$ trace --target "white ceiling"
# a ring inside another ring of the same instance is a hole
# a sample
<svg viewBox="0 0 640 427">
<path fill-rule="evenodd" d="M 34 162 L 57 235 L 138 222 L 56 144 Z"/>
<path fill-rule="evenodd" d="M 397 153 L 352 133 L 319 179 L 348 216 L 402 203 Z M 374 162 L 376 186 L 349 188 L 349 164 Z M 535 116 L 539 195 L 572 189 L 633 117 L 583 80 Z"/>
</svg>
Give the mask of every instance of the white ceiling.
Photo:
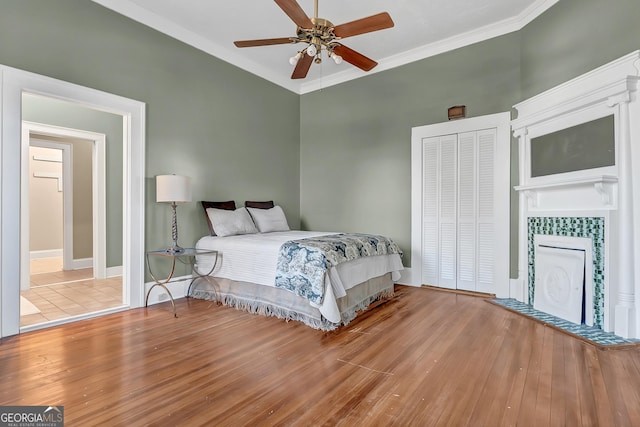
<svg viewBox="0 0 640 427">
<path fill-rule="evenodd" d="M 319 65 L 313 64 L 306 78 L 301 80 L 290 80 L 293 68 L 288 61 L 301 47 L 291 44 L 237 49 L 232 42 L 236 40 L 259 39 L 295 36 L 296 26 L 273 0 L 92 0 L 100 4 L 292 91 L 301 94 L 415 61 L 446 51 L 520 29 L 559 0 L 319 0 L 319 17 L 327 19 L 337 25 L 386 11 L 390 14 L 395 24 L 393 28 L 342 39 L 341 43 L 377 61 L 380 65 L 367 73 L 345 62 L 339 65 L 327 58 Z M 313 0 L 297 0 L 309 17 L 313 17 Z"/>
</svg>

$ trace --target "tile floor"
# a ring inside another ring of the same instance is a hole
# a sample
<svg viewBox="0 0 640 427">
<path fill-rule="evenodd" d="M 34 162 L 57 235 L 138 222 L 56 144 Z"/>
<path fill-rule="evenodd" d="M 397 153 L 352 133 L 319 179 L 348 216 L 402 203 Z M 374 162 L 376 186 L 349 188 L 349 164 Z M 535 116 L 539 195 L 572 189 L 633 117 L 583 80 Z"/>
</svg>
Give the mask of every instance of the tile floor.
<svg viewBox="0 0 640 427">
<path fill-rule="evenodd" d="M 640 343 L 640 340 L 623 338 L 612 333 L 606 332 L 599 328 L 595 327 L 591 327 L 584 324 L 579 325 L 535 309 L 531 306 L 514 299 L 504 298 L 498 298 L 491 300 L 494 303 L 505 307 L 529 317 L 536 319 L 546 324 L 548 324 L 572 334 L 579 336 L 587 340 L 603 346 L 610 346 Z"/>
<path fill-rule="evenodd" d="M 27 299 L 39 309 L 40 313 L 21 316 L 20 323 L 21 327 L 34 325 L 45 322 L 88 313 L 115 307 L 122 304 L 122 277 L 117 277 L 94 281 L 92 269 L 62 271 L 62 258 L 45 258 L 31 261 L 31 288 L 26 291 L 21 291 L 21 295 Z"/>
</svg>

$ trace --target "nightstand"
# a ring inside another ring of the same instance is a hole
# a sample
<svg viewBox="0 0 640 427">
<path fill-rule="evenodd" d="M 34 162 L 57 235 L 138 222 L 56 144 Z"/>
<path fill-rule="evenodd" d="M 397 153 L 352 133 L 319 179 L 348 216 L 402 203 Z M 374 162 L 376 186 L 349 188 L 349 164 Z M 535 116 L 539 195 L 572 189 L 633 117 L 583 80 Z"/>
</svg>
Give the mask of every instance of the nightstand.
<svg viewBox="0 0 640 427">
<path fill-rule="evenodd" d="M 178 260 L 184 264 L 191 264 L 192 279 L 187 290 L 188 295 L 192 285 L 198 278 L 202 278 L 211 274 L 215 268 L 218 261 L 218 251 L 214 250 L 191 248 L 185 248 L 176 254 L 165 250 L 148 251 L 145 255 L 149 272 L 155 283 L 148 289 L 145 301 L 145 307 L 148 307 L 148 300 L 152 289 L 157 286 L 162 287 L 167 293 L 170 299 L 173 309 L 174 316 L 177 317 L 175 303 L 172 294 L 165 284 L 170 283 L 175 270 L 176 260 Z M 152 271 L 149 256 L 165 257 L 171 260 L 171 269 L 167 277 L 163 280 L 158 280 Z M 202 255 L 215 257 L 214 261 L 210 270 L 206 274 L 201 274 L 198 270 L 195 260 L 196 256 Z"/>
</svg>

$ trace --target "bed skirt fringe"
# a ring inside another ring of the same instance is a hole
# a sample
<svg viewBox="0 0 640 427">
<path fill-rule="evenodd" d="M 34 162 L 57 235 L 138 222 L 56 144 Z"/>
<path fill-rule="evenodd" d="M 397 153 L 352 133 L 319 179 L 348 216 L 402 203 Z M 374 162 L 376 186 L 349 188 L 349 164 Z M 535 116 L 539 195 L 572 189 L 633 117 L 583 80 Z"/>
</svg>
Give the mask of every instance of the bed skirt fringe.
<svg viewBox="0 0 640 427">
<path fill-rule="evenodd" d="M 358 312 L 365 310 L 371 304 L 379 300 L 389 299 L 394 296 L 393 287 L 390 289 L 385 289 L 364 299 L 364 300 L 341 312 L 342 321 L 339 323 L 334 323 L 329 321 L 322 316 L 318 319 L 303 313 L 274 305 L 266 302 L 246 299 L 233 295 L 227 294 L 219 295 L 215 290 L 206 290 L 194 289 L 191 294 L 191 297 L 218 302 L 226 306 L 233 307 L 239 310 L 259 315 L 276 317 L 288 321 L 292 320 L 301 322 L 310 327 L 318 330 L 327 331 L 334 330 L 343 325 L 346 325 L 356 318 Z"/>
<path fill-rule="evenodd" d="M 341 316 L 342 320 L 341 324 L 337 324 L 336 328 L 341 325 L 346 325 L 356 318 L 358 312 L 363 311 L 373 303 L 379 300 L 392 299 L 394 295 L 393 289 L 390 290 L 384 290 L 376 294 L 369 297 L 355 306 L 345 311 L 341 312 Z"/>
</svg>

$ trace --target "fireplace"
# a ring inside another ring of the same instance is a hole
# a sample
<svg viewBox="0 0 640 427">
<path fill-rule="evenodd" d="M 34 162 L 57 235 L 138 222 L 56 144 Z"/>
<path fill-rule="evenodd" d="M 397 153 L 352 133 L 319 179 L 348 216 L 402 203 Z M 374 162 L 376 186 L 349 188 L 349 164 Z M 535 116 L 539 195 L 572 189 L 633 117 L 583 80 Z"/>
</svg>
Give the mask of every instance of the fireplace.
<svg viewBox="0 0 640 427">
<path fill-rule="evenodd" d="M 636 259 L 640 249 L 640 151 L 636 150 L 640 145 L 640 50 L 630 54 L 515 105 L 518 117 L 511 122 L 519 147 L 519 185 L 515 187 L 519 195 L 519 221 L 518 279 L 512 281 L 511 296 L 527 304 L 540 307 L 540 294 L 550 298 L 550 305 L 542 304 L 542 312 L 555 311 L 552 306 L 577 305 L 565 313 L 558 310 L 559 316 L 584 322 L 625 338 L 640 338 L 640 265 Z M 565 238 L 576 239 L 581 244 L 567 246 Z M 584 274 L 584 287 L 579 286 L 581 268 Z M 579 296 L 573 295 L 574 291 L 584 294 L 584 304 Z M 550 239 L 551 243 L 538 243 Z"/>
<path fill-rule="evenodd" d="M 578 324 L 584 323 L 590 326 L 594 326 L 594 291 L 593 284 L 592 239 L 588 238 L 546 235 L 534 235 L 534 253 L 533 308 Z"/>
<path fill-rule="evenodd" d="M 585 311 L 585 323 L 590 326 L 604 327 L 606 274 L 605 261 L 605 250 L 607 246 L 605 239 L 605 217 L 529 217 L 528 222 L 528 237 L 529 279 L 528 300 L 530 304 L 535 303 L 536 269 L 536 246 L 546 246 L 584 251 Z"/>
</svg>

